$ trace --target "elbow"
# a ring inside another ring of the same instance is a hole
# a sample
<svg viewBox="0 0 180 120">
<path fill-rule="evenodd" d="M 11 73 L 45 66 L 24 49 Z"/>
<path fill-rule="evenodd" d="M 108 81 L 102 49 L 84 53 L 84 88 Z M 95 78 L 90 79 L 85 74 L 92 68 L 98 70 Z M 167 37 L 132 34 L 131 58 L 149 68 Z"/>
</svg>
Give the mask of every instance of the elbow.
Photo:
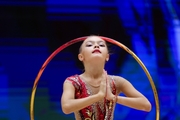
<svg viewBox="0 0 180 120">
<path fill-rule="evenodd" d="M 150 102 L 148 101 L 149 102 L 145 103 L 144 107 L 144 111 L 149 112 L 151 111 L 152 107 Z"/>
<path fill-rule="evenodd" d="M 70 110 L 70 105 L 66 104 L 63 104 L 62 106 L 62 110 L 64 114 L 69 114 L 73 112 Z"/>
</svg>

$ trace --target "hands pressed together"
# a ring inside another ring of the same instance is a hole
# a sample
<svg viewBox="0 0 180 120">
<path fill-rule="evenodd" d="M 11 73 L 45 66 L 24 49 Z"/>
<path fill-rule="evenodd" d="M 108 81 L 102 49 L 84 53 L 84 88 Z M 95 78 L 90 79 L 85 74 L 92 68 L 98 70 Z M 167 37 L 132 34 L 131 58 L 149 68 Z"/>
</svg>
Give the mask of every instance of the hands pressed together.
<svg viewBox="0 0 180 120">
<path fill-rule="evenodd" d="M 98 93 L 100 97 L 104 98 L 104 97 L 108 100 L 114 100 L 115 97 L 116 99 L 116 95 L 115 95 L 112 93 L 109 79 L 107 75 L 107 73 L 104 69 L 104 76 L 101 82 L 99 92 Z"/>
</svg>

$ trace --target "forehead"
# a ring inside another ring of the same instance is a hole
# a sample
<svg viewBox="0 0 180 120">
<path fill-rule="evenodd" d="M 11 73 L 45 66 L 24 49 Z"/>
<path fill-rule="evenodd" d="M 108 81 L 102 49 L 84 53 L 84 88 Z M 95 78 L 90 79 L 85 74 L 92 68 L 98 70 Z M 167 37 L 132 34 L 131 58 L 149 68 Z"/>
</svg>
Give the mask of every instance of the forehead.
<svg viewBox="0 0 180 120">
<path fill-rule="evenodd" d="M 89 42 L 100 42 L 98 41 L 102 42 L 101 41 L 104 42 L 106 42 L 104 40 L 97 36 L 91 36 L 87 38 L 84 40 L 84 43 Z"/>
</svg>

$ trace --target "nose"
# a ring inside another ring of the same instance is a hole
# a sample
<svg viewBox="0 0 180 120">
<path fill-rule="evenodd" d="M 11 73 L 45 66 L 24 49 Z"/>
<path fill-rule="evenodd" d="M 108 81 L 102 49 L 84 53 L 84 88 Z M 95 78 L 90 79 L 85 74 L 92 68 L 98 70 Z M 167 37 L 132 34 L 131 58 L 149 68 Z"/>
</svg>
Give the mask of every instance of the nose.
<svg viewBox="0 0 180 120">
<path fill-rule="evenodd" d="M 96 44 L 94 47 L 95 48 L 99 48 L 99 45 Z"/>
</svg>

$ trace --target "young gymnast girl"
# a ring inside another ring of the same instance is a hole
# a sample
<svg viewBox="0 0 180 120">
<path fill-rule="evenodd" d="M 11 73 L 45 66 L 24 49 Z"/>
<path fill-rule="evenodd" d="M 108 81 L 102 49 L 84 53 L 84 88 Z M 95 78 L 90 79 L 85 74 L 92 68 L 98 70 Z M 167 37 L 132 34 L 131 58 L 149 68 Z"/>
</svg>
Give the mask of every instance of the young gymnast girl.
<svg viewBox="0 0 180 120">
<path fill-rule="evenodd" d="M 146 97 L 136 90 L 130 82 L 124 78 L 119 76 L 114 75 L 110 75 L 104 70 L 105 64 L 109 59 L 109 53 L 106 41 L 97 36 L 93 35 L 86 38 L 79 49 L 78 59 L 83 63 L 84 68 L 84 72 L 78 76 L 78 74 L 67 77 L 63 85 L 63 93 L 61 99 L 61 104 L 63 112 L 66 114 L 74 113 L 76 120 L 113 120 L 114 112 L 115 107 L 116 103 L 135 109 L 149 112 L 151 109 L 151 104 Z M 119 96 L 120 93 L 122 93 L 126 96 Z"/>
</svg>

